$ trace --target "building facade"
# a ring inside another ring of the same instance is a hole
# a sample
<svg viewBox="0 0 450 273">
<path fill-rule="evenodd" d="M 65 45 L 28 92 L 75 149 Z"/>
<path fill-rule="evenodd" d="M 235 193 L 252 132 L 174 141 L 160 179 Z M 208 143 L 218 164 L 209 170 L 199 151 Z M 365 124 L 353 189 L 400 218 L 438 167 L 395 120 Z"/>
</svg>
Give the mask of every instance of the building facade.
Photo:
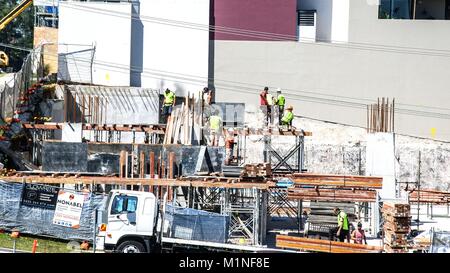
<svg viewBox="0 0 450 273">
<path fill-rule="evenodd" d="M 180 94 L 201 90 L 206 84 L 215 91 L 217 101 L 238 102 L 257 105 L 259 92 L 266 85 L 273 91 L 280 87 L 297 115 L 365 127 L 367 120 L 367 104 L 372 104 L 380 97 L 396 98 L 395 131 L 399 133 L 450 141 L 450 98 L 448 74 L 450 70 L 450 39 L 447 34 L 450 28 L 448 0 L 268 0 L 147 0 L 145 1 L 98 2 L 60 1 L 59 44 L 95 44 L 93 83 L 111 85 L 127 85 L 158 89 L 173 88 Z M 80 14 L 69 10 L 78 9 Z"/>
</svg>

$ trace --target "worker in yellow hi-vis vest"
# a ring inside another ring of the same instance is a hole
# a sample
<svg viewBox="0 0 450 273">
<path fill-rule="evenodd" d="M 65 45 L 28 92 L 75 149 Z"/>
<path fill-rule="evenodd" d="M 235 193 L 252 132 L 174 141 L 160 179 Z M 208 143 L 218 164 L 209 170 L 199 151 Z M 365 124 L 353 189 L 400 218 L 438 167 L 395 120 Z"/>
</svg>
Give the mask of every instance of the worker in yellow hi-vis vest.
<svg viewBox="0 0 450 273">
<path fill-rule="evenodd" d="M 221 130 L 222 122 L 222 120 L 220 116 L 219 117 L 219 113 L 216 109 L 209 118 L 209 124 L 211 140 L 211 146 L 218 146 L 219 139 Z"/>
<path fill-rule="evenodd" d="M 171 115 L 173 106 L 175 106 L 176 97 L 174 92 L 168 88 L 165 90 L 164 97 L 163 106 L 162 110 L 162 114 L 164 118 L 164 123 L 167 123 L 167 120 L 170 115 Z"/>
<path fill-rule="evenodd" d="M 290 106 L 286 108 L 286 111 L 283 116 L 281 120 L 281 125 L 287 125 L 287 126 L 289 130 L 292 126 L 292 122 L 294 117 L 293 110 L 293 106 Z"/>
<path fill-rule="evenodd" d="M 335 234 L 339 239 L 340 242 L 344 242 L 346 238 L 349 244 L 350 242 L 349 223 L 347 214 L 343 211 L 342 211 L 337 207 L 335 207 L 333 211 L 334 213 L 337 217 L 337 222 L 338 226 Z"/>
</svg>

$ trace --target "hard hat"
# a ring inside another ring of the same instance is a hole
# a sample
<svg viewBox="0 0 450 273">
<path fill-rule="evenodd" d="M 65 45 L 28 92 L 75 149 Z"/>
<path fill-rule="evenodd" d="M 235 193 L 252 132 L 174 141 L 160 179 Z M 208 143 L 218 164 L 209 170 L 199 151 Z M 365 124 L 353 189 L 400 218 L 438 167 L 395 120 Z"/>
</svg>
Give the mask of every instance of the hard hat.
<svg viewBox="0 0 450 273">
<path fill-rule="evenodd" d="M 234 131 L 234 129 L 232 128 L 228 128 L 228 132 L 233 133 Z"/>
<path fill-rule="evenodd" d="M 270 89 L 267 87 L 265 87 L 264 90 L 267 91 Z"/>
<path fill-rule="evenodd" d="M 293 110 L 293 106 L 291 104 L 290 106 L 285 109 L 287 110 Z"/>
<path fill-rule="evenodd" d="M 165 92 L 170 92 L 170 89 L 168 88 L 166 88 Z"/>
<path fill-rule="evenodd" d="M 281 88 L 277 88 L 277 92 L 281 92 Z"/>
</svg>

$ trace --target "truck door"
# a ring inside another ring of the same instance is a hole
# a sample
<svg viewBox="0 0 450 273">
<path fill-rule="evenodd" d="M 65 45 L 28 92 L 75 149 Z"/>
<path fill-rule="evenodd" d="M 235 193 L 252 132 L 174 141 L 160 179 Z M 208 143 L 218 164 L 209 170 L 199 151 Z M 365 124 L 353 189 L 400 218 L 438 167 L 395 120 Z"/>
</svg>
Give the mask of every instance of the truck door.
<svg viewBox="0 0 450 273">
<path fill-rule="evenodd" d="M 138 222 L 137 225 L 137 231 L 141 233 L 152 234 L 153 234 L 154 225 L 155 225 L 156 203 L 155 197 L 156 196 L 152 195 L 143 199 L 144 204 L 143 207 L 143 211 L 138 213 L 140 217 Z"/>
<path fill-rule="evenodd" d="M 110 238 L 118 240 L 122 235 L 127 234 L 135 234 L 137 230 L 136 226 L 137 224 L 136 213 L 138 206 L 138 197 L 136 196 L 121 194 L 114 196 L 110 207 L 110 212 L 108 216 L 108 233 L 112 234 L 112 236 L 118 236 L 118 238 Z"/>
</svg>

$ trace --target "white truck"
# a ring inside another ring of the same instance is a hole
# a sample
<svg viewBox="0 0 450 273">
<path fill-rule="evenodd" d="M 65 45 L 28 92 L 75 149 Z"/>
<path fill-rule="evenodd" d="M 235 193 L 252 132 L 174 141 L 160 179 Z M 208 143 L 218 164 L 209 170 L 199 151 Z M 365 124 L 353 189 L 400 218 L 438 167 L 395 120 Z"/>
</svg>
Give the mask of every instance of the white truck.
<svg viewBox="0 0 450 273">
<path fill-rule="evenodd" d="M 246 252 L 280 252 L 281 250 L 262 247 L 249 246 L 221 243 L 171 238 L 162 236 L 167 227 L 164 223 L 164 213 L 160 212 L 158 203 L 154 194 L 149 192 L 121 190 L 112 190 L 109 194 L 105 208 L 98 224 L 98 231 L 96 235 L 96 250 L 108 252 L 109 251 L 128 253 L 159 252 L 162 248 L 167 249 L 179 248 L 180 249 L 198 249 L 202 251 Z M 166 197 L 164 199 L 162 212 L 166 211 L 165 210 Z"/>
</svg>

